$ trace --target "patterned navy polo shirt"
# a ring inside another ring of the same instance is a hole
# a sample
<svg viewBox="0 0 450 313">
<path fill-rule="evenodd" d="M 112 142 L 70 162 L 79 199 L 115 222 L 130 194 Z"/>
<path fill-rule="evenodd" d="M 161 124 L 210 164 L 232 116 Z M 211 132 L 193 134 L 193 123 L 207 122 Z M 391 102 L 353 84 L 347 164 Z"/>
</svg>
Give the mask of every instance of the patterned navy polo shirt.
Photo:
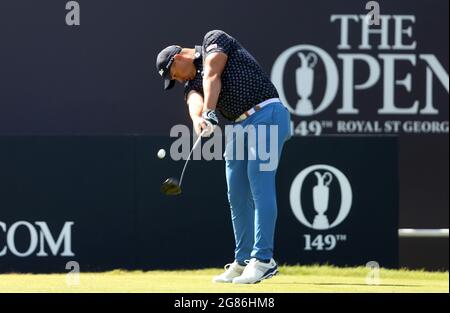
<svg viewBox="0 0 450 313">
<path fill-rule="evenodd" d="M 279 97 L 276 89 L 265 72 L 252 55 L 246 50 L 241 45 L 238 41 L 223 31 L 218 30 L 214 30 L 206 33 L 202 46 L 197 46 L 194 63 L 197 69 L 197 74 L 193 80 L 186 82 L 184 91 L 186 99 L 190 91 L 194 90 L 203 95 L 203 89 L 202 85 L 203 75 L 203 60 L 210 54 L 216 52 L 222 52 L 228 55 L 228 59 L 221 77 L 222 87 L 216 109 L 227 119 L 233 121 L 245 112 L 257 104 L 269 99 Z"/>
</svg>

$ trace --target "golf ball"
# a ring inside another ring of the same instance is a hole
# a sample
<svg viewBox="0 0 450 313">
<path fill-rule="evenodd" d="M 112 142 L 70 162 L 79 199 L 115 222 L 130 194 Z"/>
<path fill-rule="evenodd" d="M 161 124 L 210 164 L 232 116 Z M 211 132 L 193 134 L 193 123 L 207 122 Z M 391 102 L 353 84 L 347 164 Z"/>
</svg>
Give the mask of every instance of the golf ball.
<svg viewBox="0 0 450 313">
<path fill-rule="evenodd" d="M 163 159 L 166 155 L 166 151 L 164 149 L 160 149 L 157 154 L 157 155 L 159 159 Z"/>
</svg>

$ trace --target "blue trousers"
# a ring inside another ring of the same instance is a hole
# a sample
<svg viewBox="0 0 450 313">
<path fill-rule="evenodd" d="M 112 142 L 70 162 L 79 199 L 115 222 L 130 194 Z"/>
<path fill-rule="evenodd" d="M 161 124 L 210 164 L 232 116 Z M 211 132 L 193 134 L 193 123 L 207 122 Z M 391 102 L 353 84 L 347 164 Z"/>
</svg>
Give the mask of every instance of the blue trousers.
<svg viewBox="0 0 450 313">
<path fill-rule="evenodd" d="M 284 143 L 291 137 L 290 124 L 290 113 L 281 102 L 275 102 L 263 108 L 240 123 L 235 123 L 232 127 L 233 133 L 226 135 L 226 150 L 225 154 L 228 195 L 235 240 L 235 260 L 241 263 L 251 258 L 256 258 L 262 260 L 270 260 L 273 256 L 274 236 L 277 213 L 276 189 L 275 182 L 276 170 Z M 243 159 L 239 153 L 238 144 L 244 144 Z M 270 156 L 270 161 L 265 154 L 261 154 L 259 150 L 265 150 Z M 244 132 L 239 132 L 236 128 L 244 129 Z M 230 145 L 234 145 L 230 153 Z"/>
</svg>

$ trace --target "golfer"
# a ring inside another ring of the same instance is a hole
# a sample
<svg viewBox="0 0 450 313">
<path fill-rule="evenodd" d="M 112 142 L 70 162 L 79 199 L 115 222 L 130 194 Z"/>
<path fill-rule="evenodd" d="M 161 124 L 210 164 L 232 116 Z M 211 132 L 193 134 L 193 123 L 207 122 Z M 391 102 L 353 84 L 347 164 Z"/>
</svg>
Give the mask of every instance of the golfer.
<svg viewBox="0 0 450 313">
<path fill-rule="evenodd" d="M 236 157 L 235 153 L 225 153 L 227 187 L 236 247 L 233 263 L 226 265 L 223 273 L 213 278 L 213 282 L 222 283 L 252 284 L 271 277 L 278 273 L 277 264 L 273 258 L 274 236 L 277 214 L 276 189 L 275 183 L 276 167 L 263 169 L 266 161 L 258 154 L 258 147 L 263 139 L 267 151 L 270 147 L 276 155 L 278 161 L 285 141 L 290 137 L 290 113 L 281 102 L 276 89 L 269 78 L 255 59 L 237 40 L 221 30 L 213 30 L 204 35 L 203 44 L 194 48 L 183 48 L 179 46 L 169 46 L 159 53 L 156 64 L 157 70 L 164 80 L 164 90 L 172 89 L 176 81 L 184 85 L 185 98 L 196 134 L 205 131 L 209 136 L 218 122 L 217 111 L 234 126 L 246 130 L 251 127 L 256 133 L 256 144 L 252 142 L 248 132 L 232 132 L 232 137 L 227 139 L 227 152 L 230 144 L 243 142 L 247 151 L 242 158 Z M 277 130 L 269 133 L 269 126 Z M 266 132 L 265 136 L 260 136 L 262 131 Z"/>
</svg>

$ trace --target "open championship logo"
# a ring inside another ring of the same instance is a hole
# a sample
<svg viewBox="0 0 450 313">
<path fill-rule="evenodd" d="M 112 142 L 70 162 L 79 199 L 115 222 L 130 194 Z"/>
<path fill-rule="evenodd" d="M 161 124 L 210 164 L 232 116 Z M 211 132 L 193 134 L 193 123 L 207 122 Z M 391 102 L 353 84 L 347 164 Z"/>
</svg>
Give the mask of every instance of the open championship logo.
<svg viewBox="0 0 450 313">
<path fill-rule="evenodd" d="M 298 174 L 293 181 L 290 191 L 290 204 L 293 212 L 296 217 L 303 225 L 316 230 L 325 230 L 333 228 L 342 223 L 349 214 L 352 204 L 352 190 L 348 179 L 343 173 L 334 167 L 320 164 L 311 166 L 305 169 Z M 312 188 L 312 195 L 314 210 L 316 214 L 313 221 L 309 221 L 306 217 L 301 197 L 303 186 L 306 178 L 311 174 L 315 175 L 317 184 Z M 340 187 L 341 201 L 337 217 L 332 221 L 328 220 L 327 212 L 329 204 L 330 194 L 330 183 L 336 178 Z"/>
<path fill-rule="evenodd" d="M 421 23 L 416 24 L 416 15 L 379 15 L 380 25 L 377 29 L 367 22 L 367 16 L 358 14 L 332 14 L 330 18 L 330 29 L 339 28 L 339 35 L 328 37 L 336 46 L 326 50 L 314 44 L 300 44 L 289 47 L 278 56 L 274 62 L 271 73 L 271 79 L 278 91 L 281 100 L 293 115 L 293 126 L 296 134 L 304 136 L 308 135 L 335 134 L 375 134 L 420 133 L 448 134 L 448 105 L 449 77 L 444 62 L 438 59 L 441 53 L 438 47 L 423 48 L 421 44 L 423 37 L 416 27 L 423 27 Z"/>
<path fill-rule="evenodd" d="M 290 48 L 280 55 L 273 66 L 272 75 L 272 80 L 278 91 L 283 102 L 292 113 L 301 116 L 310 116 L 321 112 L 328 108 L 335 98 L 338 90 L 339 79 L 337 66 L 327 52 L 320 48 L 310 45 L 299 45 Z M 283 84 L 285 69 L 288 60 L 296 53 L 300 61 L 300 66 L 295 73 L 296 87 L 299 98 L 298 102 L 294 105 L 289 105 Z M 328 83 L 326 87 L 325 93 L 320 103 L 313 109 L 313 104 L 310 99 L 313 91 L 314 75 L 314 69 L 317 64 L 319 57 L 324 64 L 326 75 L 328 79 Z"/>
</svg>

